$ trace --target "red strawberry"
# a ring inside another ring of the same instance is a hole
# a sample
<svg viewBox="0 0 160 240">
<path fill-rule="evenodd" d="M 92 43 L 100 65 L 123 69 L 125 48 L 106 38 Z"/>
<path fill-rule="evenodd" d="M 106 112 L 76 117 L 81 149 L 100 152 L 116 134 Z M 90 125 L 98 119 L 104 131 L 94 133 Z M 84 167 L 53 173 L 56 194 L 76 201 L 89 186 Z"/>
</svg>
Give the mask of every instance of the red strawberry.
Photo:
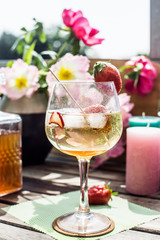
<svg viewBox="0 0 160 240">
<path fill-rule="evenodd" d="M 112 188 L 111 190 L 107 185 L 99 185 L 91 187 L 88 191 L 89 204 L 98 205 L 103 204 L 107 204 L 111 198 L 111 195 L 115 195 L 117 194 L 116 192 L 112 192 Z"/>
<path fill-rule="evenodd" d="M 106 112 L 106 108 L 102 105 L 98 104 L 94 105 L 92 105 L 88 107 L 87 106 L 84 110 L 84 113 L 105 113 Z"/>
<path fill-rule="evenodd" d="M 108 82 L 113 81 L 115 85 L 117 92 L 118 93 L 119 93 L 122 87 L 122 82 L 120 74 L 118 70 L 115 66 L 108 62 L 97 62 L 94 66 L 94 70 L 93 70 L 95 81 L 96 82 Z"/>
<path fill-rule="evenodd" d="M 58 125 L 59 127 L 63 128 L 64 126 L 64 122 L 62 117 L 60 113 L 58 112 L 53 112 L 49 120 L 49 124 L 53 123 Z"/>
</svg>

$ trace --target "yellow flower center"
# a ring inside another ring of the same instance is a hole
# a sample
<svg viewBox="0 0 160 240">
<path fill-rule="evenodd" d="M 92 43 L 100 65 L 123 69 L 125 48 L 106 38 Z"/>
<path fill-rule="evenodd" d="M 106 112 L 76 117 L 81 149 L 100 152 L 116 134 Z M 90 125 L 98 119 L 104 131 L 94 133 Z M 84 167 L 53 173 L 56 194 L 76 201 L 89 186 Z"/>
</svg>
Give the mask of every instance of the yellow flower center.
<svg viewBox="0 0 160 240">
<path fill-rule="evenodd" d="M 70 71 L 72 70 L 67 69 L 63 67 L 62 67 L 59 72 L 58 75 L 59 79 L 62 80 L 70 80 L 74 78 L 74 76 L 72 72 Z"/>
<path fill-rule="evenodd" d="M 16 78 L 15 82 L 15 86 L 19 89 L 21 89 L 27 87 L 27 79 L 24 77 L 19 77 L 21 78 Z"/>
</svg>

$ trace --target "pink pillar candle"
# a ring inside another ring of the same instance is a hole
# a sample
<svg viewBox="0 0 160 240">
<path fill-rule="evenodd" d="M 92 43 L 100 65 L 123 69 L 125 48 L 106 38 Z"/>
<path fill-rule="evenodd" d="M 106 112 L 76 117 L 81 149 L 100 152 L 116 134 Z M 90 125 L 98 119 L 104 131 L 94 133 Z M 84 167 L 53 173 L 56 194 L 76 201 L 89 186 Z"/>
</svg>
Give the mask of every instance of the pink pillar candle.
<svg viewBox="0 0 160 240">
<path fill-rule="evenodd" d="M 127 143 L 126 148 L 127 146 L 126 167 L 126 188 L 128 192 L 133 194 L 140 195 L 152 195 L 158 193 L 160 190 L 160 129 L 152 127 L 131 127 L 127 129 Z"/>
</svg>

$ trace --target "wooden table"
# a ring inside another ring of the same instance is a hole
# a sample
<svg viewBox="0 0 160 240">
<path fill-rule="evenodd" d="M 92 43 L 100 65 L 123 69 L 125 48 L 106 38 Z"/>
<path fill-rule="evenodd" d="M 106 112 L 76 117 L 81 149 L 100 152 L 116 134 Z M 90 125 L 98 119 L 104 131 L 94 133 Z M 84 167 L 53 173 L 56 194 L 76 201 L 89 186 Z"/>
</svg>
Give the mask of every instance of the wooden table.
<svg viewBox="0 0 160 240">
<path fill-rule="evenodd" d="M 0 208 L 27 201 L 44 197 L 50 195 L 55 195 L 79 189 L 79 179 L 78 164 L 76 159 L 60 153 L 54 149 L 48 156 L 43 165 L 31 166 L 23 167 L 23 189 L 20 191 L 0 198 Z M 150 197 L 141 197 L 128 194 L 125 189 L 125 160 L 120 160 L 112 159 L 98 169 L 94 169 L 90 166 L 89 183 L 90 186 L 103 182 L 111 182 L 111 187 L 114 191 L 118 191 L 120 197 L 127 199 L 131 202 L 156 210 L 160 211 L 160 194 Z M 35 240 L 52 240 L 53 238 L 40 232 L 35 230 L 14 217 L 6 213 L 0 209 L 0 240 L 26 240 L 30 239 Z M 149 240 L 160 239 L 160 218 L 146 223 L 129 230 L 114 235 L 108 238 L 104 238 L 102 239 L 131 240 Z M 65 236 L 61 239 L 65 240 Z"/>
</svg>

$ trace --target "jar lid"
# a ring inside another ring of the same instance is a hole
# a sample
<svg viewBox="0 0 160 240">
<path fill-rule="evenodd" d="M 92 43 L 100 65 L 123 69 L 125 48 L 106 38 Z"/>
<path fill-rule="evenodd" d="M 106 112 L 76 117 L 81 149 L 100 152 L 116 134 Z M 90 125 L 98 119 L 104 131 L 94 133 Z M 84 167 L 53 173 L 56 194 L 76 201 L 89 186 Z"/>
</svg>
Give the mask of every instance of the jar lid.
<svg viewBox="0 0 160 240">
<path fill-rule="evenodd" d="M 17 114 L 6 113 L 1 111 L 0 111 L 0 124 L 2 124 L 6 123 L 4 124 L 9 123 L 7 124 L 11 123 L 20 122 L 21 121 L 21 117 Z"/>
</svg>

